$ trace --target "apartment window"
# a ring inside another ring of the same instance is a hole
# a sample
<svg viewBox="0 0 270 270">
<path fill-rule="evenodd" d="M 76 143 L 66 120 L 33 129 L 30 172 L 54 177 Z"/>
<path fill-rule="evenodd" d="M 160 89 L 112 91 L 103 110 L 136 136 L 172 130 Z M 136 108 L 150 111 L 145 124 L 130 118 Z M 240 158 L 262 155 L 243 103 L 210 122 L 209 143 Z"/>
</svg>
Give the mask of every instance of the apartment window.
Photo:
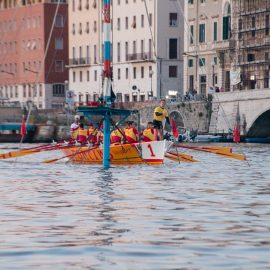
<svg viewBox="0 0 270 270">
<path fill-rule="evenodd" d="M 58 50 L 63 50 L 63 38 L 56 38 L 55 41 L 55 49 Z"/>
<path fill-rule="evenodd" d="M 136 41 L 133 41 L 133 54 L 136 54 Z"/>
<path fill-rule="evenodd" d="M 188 4 L 193 5 L 194 4 L 194 0 L 188 0 Z"/>
<path fill-rule="evenodd" d="M 64 61 L 62 60 L 56 60 L 55 63 L 55 72 L 63 72 L 64 70 Z"/>
<path fill-rule="evenodd" d="M 241 39 L 242 37 L 242 32 L 241 32 L 243 28 L 243 23 L 242 19 L 239 19 L 238 22 L 238 30 L 239 30 L 238 34 L 238 38 Z"/>
<path fill-rule="evenodd" d="M 264 76 L 264 88 L 269 88 L 269 72 L 270 71 L 266 70 Z"/>
<path fill-rule="evenodd" d="M 76 82 L 76 73 L 77 72 L 73 71 L 73 82 Z"/>
<path fill-rule="evenodd" d="M 228 40 L 230 36 L 231 32 L 231 18 L 230 16 L 227 16 L 223 17 L 223 40 Z"/>
<path fill-rule="evenodd" d="M 62 27 L 60 28 L 64 27 L 64 20 L 63 15 L 57 15 L 56 18 L 55 23 L 55 27 Z"/>
<path fill-rule="evenodd" d="M 127 80 L 129 76 L 129 69 L 127 67 L 125 70 L 125 76 Z"/>
<path fill-rule="evenodd" d="M 117 72 L 117 77 L 119 81 L 121 78 L 121 69 L 118 69 Z"/>
<path fill-rule="evenodd" d="M 83 72 L 81 70 L 79 74 L 80 74 L 80 82 L 84 81 L 83 80 Z"/>
<path fill-rule="evenodd" d="M 194 38 L 193 40 L 194 34 L 194 25 L 190 25 L 190 44 L 193 44 L 194 42 Z"/>
<path fill-rule="evenodd" d="M 135 30 L 136 26 L 136 16 L 133 16 L 132 28 L 134 28 Z"/>
<path fill-rule="evenodd" d="M 189 78 L 189 89 L 192 90 L 194 89 L 194 75 L 190 75 Z"/>
<path fill-rule="evenodd" d="M 41 83 L 39 86 L 39 95 L 41 98 L 43 94 L 42 85 Z"/>
<path fill-rule="evenodd" d="M 141 78 L 144 78 L 144 67 L 141 67 Z"/>
<path fill-rule="evenodd" d="M 169 16 L 169 26 L 172 27 L 176 27 L 178 24 L 177 20 L 178 18 L 178 14 L 176 13 L 170 13 Z"/>
<path fill-rule="evenodd" d="M 144 40 L 141 40 L 141 53 L 143 59 L 144 51 Z"/>
<path fill-rule="evenodd" d="M 129 54 L 128 42 L 125 42 L 125 60 L 128 61 L 128 52 Z"/>
<path fill-rule="evenodd" d="M 214 22 L 213 25 L 213 41 L 217 41 L 217 22 Z"/>
<path fill-rule="evenodd" d="M 90 79 L 90 73 L 88 69 L 87 71 L 87 80 L 89 83 Z"/>
<path fill-rule="evenodd" d="M 53 87 L 53 96 L 56 97 L 65 97 L 65 86 L 62 84 L 54 84 Z"/>
<path fill-rule="evenodd" d="M 200 93 L 204 95 L 206 95 L 206 87 L 207 79 L 206 75 L 200 75 Z"/>
<path fill-rule="evenodd" d="M 94 45 L 94 64 L 98 63 L 97 62 L 97 47 L 98 46 Z"/>
<path fill-rule="evenodd" d="M 252 26 L 251 26 L 253 30 L 251 31 L 252 37 L 255 37 L 256 31 L 255 32 L 256 22 L 256 18 L 254 17 L 252 17 Z"/>
<path fill-rule="evenodd" d="M 256 61 L 255 60 L 255 54 L 248 53 L 250 54 L 247 55 L 247 61 L 250 62 Z"/>
<path fill-rule="evenodd" d="M 169 39 L 169 59 L 177 59 L 178 54 L 177 50 L 178 44 L 177 39 Z"/>
<path fill-rule="evenodd" d="M 136 67 L 133 67 L 133 78 L 136 79 Z"/>
<path fill-rule="evenodd" d="M 200 43 L 204 43 L 205 41 L 205 24 L 200 24 L 199 27 L 199 41 Z"/>
<path fill-rule="evenodd" d="M 205 66 L 205 58 L 199 58 L 199 66 L 202 66 L 200 67 Z"/>
<path fill-rule="evenodd" d="M 141 15 L 141 27 L 144 28 L 144 15 Z"/>
<path fill-rule="evenodd" d="M 149 13 L 149 25 L 152 26 L 152 13 Z"/>
<path fill-rule="evenodd" d="M 169 78 L 177 78 L 177 66 L 169 66 Z"/>
<path fill-rule="evenodd" d="M 188 59 L 188 67 L 193 67 L 193 59 Z"/>
<path fill-rule="evenodd" d="M 269 26 L 270 24 L 269 15 L 266 15 L 265 18 L 265 35 L 269 35 Z"/>
<path fill-rule="evenodd" d="M 120 18 L 117 18 L 117 30 L 120 31 L 120 25 L 121 23 Z"/>
<path fill-rule="evenodd" d="M 121 60 L 121 49 L 120 42 L 118 42 L 117 45 L 117 61 L 120 62 Z"/>
<path fill-rule="evenodd" d="M 95 70 L 94 73 L 94 80 L 97 81 L 97 70 Z"/>
<path fill-rule="evenodd" d="M 125 17 L 125 29 L 128 29 L 128 17 Z"/>
</svg>

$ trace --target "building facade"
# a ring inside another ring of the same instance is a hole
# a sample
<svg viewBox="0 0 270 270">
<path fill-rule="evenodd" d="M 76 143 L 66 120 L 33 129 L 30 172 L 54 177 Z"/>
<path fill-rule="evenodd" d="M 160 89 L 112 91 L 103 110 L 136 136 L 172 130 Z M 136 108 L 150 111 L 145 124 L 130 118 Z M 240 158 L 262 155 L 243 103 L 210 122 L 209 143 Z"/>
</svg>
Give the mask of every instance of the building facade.
<svg viewBox="0 0 270 270">
<path fill-rule="evenodd" d="M 270 0 L 232 0 L 233 8 L 233 17 L 235 22 L 233 25 L 233 33 L 232 40 L 235 45 L 231 50 L 234 68 L 239 71 L 240 77 L 240 82 L 234 86 L 234 90 L 258 89 L 269 88 L 270 50 Z"/>
<path fill-rule="evenodd" d="M 197 94 L 206 95 L 216 89 L 216 91 L 231 91 L 230 77 L 232 64 L 230 49 L 233 44 L 231 44 L 231 26 L 232 22 L 231 15 L 231 0 L 187 0 L 188 3 L 185 7 L 185 38 L 184 61 L 184 91 L 196 92 Z"/>
<path fill-rule="evenodd" d="M 140 101 L 148 100 L 154 97 L 165 97 L 173 92 L 177 94 L 182 94 L 183 68 L 182 57 L 184 37 L 183 20 L 181 9 L 183 10 L 183 1 L 160 0 L 114 0 L 112 8 L 113 24 L 112 38 L 113 80 L 113 89 L 119 102 Z M 77 102 L 83 104 L 97 99 L 102 93 L 103 72 L 102 67 L 103 52 L 102 37 L 103 33 L 102 16 L 102 1 L 90 0 L 71 0 L 69 7 L 69 52 L 70 56 L 69 65 L 69 89 L 74 91 Z"/>
<path fill-rule="evenodd" d="M 26 106 L 29 102 L 33 104 L 38 108 L 59 108 L 64 106 L 65 98 L 65 82 L 68 78 L 68 72 L 66 67 L 68 59 L 68 7 L 64 0 L 60 1 L 46 0 L 26 1 L 25 0 L 15 1 L 0 0 L 0 34 L 1 38 L 0 43 L 0 98 L 12 101 L 19 101 L 22 106 Z"/>
</svg>

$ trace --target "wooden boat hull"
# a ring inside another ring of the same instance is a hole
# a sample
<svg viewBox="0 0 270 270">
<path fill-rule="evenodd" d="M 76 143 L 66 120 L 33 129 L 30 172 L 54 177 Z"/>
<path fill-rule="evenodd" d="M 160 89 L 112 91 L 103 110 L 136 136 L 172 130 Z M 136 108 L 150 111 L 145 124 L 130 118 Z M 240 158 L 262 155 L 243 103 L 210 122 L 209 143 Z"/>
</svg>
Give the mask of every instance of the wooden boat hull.
<svg viewBox="0 0 270 270">
<path fill-rule="evenodd" d="M 167 141 L 156 141 L 144 143 L 127 144 L 121 145 L 111 145 L 110 150 L 111 160 L 111 164 L 118 165 L 144 164 L 163 164 L 164 160 L 165 154 L 170 147 L 174 143 Z M 96 148 L 90 148 L 88 152 L 86 147 L 74 146 L 74 147 L 62 150 L 66 156 L 70 156 L 70 160 L 73 162 L 95 164 L 101 164 L 103 161 L 103 149 L 98 147 Z"/>
</svg>

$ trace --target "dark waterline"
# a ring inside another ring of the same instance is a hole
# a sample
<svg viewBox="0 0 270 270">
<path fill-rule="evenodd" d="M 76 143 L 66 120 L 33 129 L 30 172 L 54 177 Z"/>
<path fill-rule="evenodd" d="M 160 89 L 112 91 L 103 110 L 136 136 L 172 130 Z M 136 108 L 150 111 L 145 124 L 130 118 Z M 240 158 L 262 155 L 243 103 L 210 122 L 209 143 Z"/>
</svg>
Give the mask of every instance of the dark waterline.
<svg viewBox="0 0 270 270">
<path fill-rule="evenodd" d="M 61 163 L 55 164 L 40 164 L 41 159 L 53 158 L 52 153 L 39 154 L 16 159 L 16 161 L 0 161 L 0 194 L 1 198 L 0 213 L 0 269 L 52 269 L 56 270 L 69 269 L 134 269 L 138 270 L 163 269 L 270 269 L 269 251 L 270 247 L 270 146 L 262 145 L 235 146 L 235 152 L 243 152 L 248 156 L 249 162 L 228 159 L 205 153 L 186 151 L 202 162 L 194 164 L 167 162 L 162 166 L 144 166 L 115 167 L 106 172 L 98 166 L 77 165 Z M 3 147 L 18 147 L 10 144 Z M 60 157 L 62 153 L 54 153 Z"/>
</svg>

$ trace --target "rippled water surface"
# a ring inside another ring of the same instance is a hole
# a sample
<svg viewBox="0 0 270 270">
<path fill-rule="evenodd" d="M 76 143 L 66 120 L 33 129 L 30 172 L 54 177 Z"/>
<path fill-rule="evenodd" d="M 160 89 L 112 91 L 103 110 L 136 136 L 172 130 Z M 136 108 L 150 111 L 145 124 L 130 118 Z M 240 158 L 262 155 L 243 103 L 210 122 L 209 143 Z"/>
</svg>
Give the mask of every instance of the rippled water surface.
<svg viewBox="0 0 270 270">
<path fill-rule="evenodd" d="M 76 165 L 70 163 L 40 164 L 41 160 L 53 157 L 53 153 L 37 154 L 8 161 L 0 161 L 0 269 L 37 269 L 41 270 L 46 269 L 60 270 L 65 269 L 134 269 L 138 270 L 161 269 L 270 269 L 270 146 L 256 145 L 235 146 L 235 152 L 244 152 L 248 157 L 248 162 L 239 161 L 199 152 L 192 152 L 193 156 L 202 162 L 196 164 L 178 163 L 171 161 L 162 166 L 147 166 L 115 167 L 106 172 L 97 166 Z M 17 146 L 0 144 L 1 152 L 7 151 L 2 148 Z M 60 157 L 62 153 L 54 153 Z"/>
</svg>

